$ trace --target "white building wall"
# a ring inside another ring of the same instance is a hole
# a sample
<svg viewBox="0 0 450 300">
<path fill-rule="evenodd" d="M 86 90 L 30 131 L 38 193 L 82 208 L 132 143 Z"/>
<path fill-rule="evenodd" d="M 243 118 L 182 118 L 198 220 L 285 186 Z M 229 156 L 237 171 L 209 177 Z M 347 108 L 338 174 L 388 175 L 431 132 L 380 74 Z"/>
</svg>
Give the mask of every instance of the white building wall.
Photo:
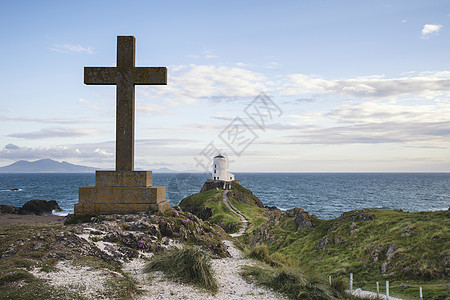
<svg viewBox="0 0 450 300">
<path fill-rule="evenodd" d="M 231 173 L 226 170 L 227 162 L 225 157 L 221 155 L 217 155 L 219 156 L 214 157 L 213 164 L 212 179 L 214 180 L 229 181 L 233 181 L 235 177 L 234 178 L 234 174 Z"/>
</svg>

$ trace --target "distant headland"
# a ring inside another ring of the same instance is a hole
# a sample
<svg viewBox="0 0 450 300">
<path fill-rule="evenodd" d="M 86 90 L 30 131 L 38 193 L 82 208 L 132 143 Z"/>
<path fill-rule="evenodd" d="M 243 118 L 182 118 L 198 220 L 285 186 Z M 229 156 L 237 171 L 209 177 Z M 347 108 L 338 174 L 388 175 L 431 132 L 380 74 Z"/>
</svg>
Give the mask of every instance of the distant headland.
<svg viewBox="0 0 450 300">
<path fill-rule="evenodd" d="M 0 173 L 93 173 L 101 168 L 72 164 L 64 161 L 60 162 L 50 159 L 39 159 L 41 160 L 31 161 L 21 160 L 6 166 L 0 167 Z M 176 173 L 179 171 L 172 170 L 168 168 L 160 168 L 154 170 L 154 173 Z"/>
</svg>

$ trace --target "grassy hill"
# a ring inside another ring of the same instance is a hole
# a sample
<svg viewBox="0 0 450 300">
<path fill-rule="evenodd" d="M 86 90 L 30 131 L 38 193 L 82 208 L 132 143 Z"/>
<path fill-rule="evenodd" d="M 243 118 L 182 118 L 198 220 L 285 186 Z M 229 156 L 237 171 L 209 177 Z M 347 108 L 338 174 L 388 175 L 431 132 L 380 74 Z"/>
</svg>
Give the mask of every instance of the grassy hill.
<svg viewBox="0 0 450 300">
<path fill-rule="evenodd" d="M 223 201 L 223 189 L 213 184 L 205 183 L 202 192 L 192 195 L 182 200 L 179 205 L 184 211 L 188 211 L 194 214 L 203 220 L 206 220 L 214 224 L 218 224 L 228 233 L 233 233 L 238 231 L 241 225 L 241 220 L 239 216 L 233 212 L 229 210 Z M 232 182 L 232 189 L 228 194 L 228 198 L 234 207 L 241 211 L 249 221 L 250 227 L 254 224 L 261 224 L 267 220 L 265 213 L 264 205 L 253 193 L 239 184 Z"/>
<path fill-rule="evenodd" d="M 229 201 L 249 220 L 250 225 L 246 233 L 238 239 L 250 249 L 267 246 L 269 258 L 265 261 L 281 265 L 296 266 L 325 278 L 346 279 L 350 273 L 354 274 L 354 286 L 369 290 L 375 290 L 377 280 L 382 288 L 386 280 L 390 280 L 391 294 L 411 299 L 417 299 L 419 286 L 423 287 L 425 299 L 448 299 L 450 292 L 450 211 L 408 213 L 409 212 L 374 209 L 358 210 L 347 212 L 338 218 L 330 220 L 322 220 L 300 209 L 285 211 L 260 207 L 250 191 L 237 184 L 233 184 L 232 190 L 228 194 Z M 238 216 L 226 208 L 222 201 L 222 189 L 216 188 L 190 196 L 180 203 L 182 209 L 195 207 L 200 211 L 211 210 L 204 215 L 205 219 L 222 226 L 230 233 L 237 229 L 240 220 Z"/>
<path fill-rule="evenodd" d="M 449 299 L 450 257 L 450 211 L 412 213 L 396 211 L 369 209 L 347 212 L 337 219 L 325 220 L 313 218 L 313 227 L 297 230 L 291 220 L 285 227 L 267 223 L 256 230 L 247 234 L 246 240 L 258 244 L 264 243 L 268 245 L 270 254 L 279 253 L 305 268 L 313 270 L 325 276 L 340 277 L 348 277 L 349 273 L 353 273 L 355 285 L 364 289 L 374 290 L 377 281 L 383 284 L 388 279 L 391 283 L 391 292 L 403 296 L 414 298 L 418 293 L 419 286 L 423 287 L 427 294 L 427 299 Z M 255 240 L 254 236 L 261 232 L 266 233 Z M 278 219 L 279 224 L 285 224 L 283 218 Z"/>
</svg>

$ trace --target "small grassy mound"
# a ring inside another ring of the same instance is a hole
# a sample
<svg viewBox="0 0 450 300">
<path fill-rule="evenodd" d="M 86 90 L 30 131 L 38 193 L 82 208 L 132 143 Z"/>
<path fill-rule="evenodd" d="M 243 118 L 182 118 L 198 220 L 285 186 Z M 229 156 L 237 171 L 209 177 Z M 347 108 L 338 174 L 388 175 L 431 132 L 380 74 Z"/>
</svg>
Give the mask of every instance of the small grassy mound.
<svg viewBox="0 0 450 300">
<path fill-rule="evenodd" d="M 238 231 L 241 220 L 240 217 L 233 212 L 229 210 L 223 201 L 222 190 L 214 189 L 194 194 L 182 200 L 179 205 L 184 210 L 192 213 L 201 219 L 210 221 L 210 223 L 219 225 L 228 233 L 233 233 Z"/>
<path fill-rule="evenodd" d="M 260 284 L 267 287 L 284 294 L 291 299 L 307 299 L 328 300 L 349 299 L 348 295 L 345 292 L 345 283 L 340 281 L 330 285 L 325 281 L 319 279 L 311 274 L 305 274 L 301 269 L 285 267 L 280 268 L 245 266 L 244 265 L 242 275 L 247 278 L 256 280 Z"/>
<path fill-rule="evenodd" d="M 271 258 L 269 254 L 269 250 L 267 245 L 263 244 L 263 245 L 251 248 L 246 254 L 247 257 L 259 260 L 264 262 L 272 266 L 277 265 Z"/>
<path fill-rule="evenodd" d="M 269 256 L 269 249 L 267 245 L 263 244 L 252 248 L 247 252 L 246 256 L 263 262 L 266 264 L 262 267 L 248 266 L 244 266 L 242 275 L 247 278 L 256 280 L 259 284 L 273 289 L 281 293 L 286 295 L 291 299 L 347 299 L 346 288 L 346 283 L 341 279 L 335 279 L 331 285 L 319 274 L 313 271 L 308 271 L 299 267 L 294 261 L 277 252 Z"/>
<path fill-rule="evenodd" d="M 214 294 L 218 291 L 217 283 L 211 266 L 210 257 L 199 249 L 191 246 L 184 246 L 181 248 L 158 254 L 144 267 L 144 272 L 161 271 L 168 277 L 186 283 L 192 284 L 205 289 Z"/>
</svg>

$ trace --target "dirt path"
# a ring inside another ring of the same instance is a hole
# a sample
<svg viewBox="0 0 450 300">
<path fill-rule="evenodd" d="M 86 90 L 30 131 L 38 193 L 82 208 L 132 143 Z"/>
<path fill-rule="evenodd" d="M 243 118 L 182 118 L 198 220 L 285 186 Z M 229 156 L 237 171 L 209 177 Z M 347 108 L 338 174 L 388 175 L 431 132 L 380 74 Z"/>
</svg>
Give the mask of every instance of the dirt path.
<svg viewBox="0 0 450 300">
<path fill-rule="evenodd" d="M 228 189 L 224 191 L 223 196 L 223 200 L 226 206 L 233 212 L 239 216 L 240 216 L 242 225 L 244 225 L 240 228 L 239 232 L 230 235 L 233 237 L 241 236 L 246 230 L 248 225 L 248 220 L 236 209 L 234 207 L 228 200 L 228 199 L 227 195 L 229 190 Z"/>
<path fill-rule="evenodd" d="M 229 252 L 232 257 L 212 260 L 212 264 L 219 287 L 218 293 L 214 296 L 197 289 L 192 286 L 175 282 L 165 279 L 161 272 L 153 272 L 153 279 L 148 279 L 146 274 L 142 274 L 143 260 L 140 261 L 136 260 L 124 266 L 124 270 L 129 273 L 139 281 L 140 288 L 144 289 L 144 294 L 137 298 L 140 300 L 161 299 L 180 299 L 203 300 L 211 300 L 215 299 L 222 300 L 246 299 L 255 300 L 260 299 L 264 300 L 285 299 L 280 295 L 267 289 L 260 287 L 253 283 L 249 283 L 244 280 L 240 274 L 241 266 L 246 265 L 253 265 L 258 264 L 254 261 L 243 258 L 241 251 L 236 248 L 231 241 L 226 240 L 222 242 L 228 247 Z"/>
<path fill-rule="evenodd" d="M 7 214 L 0 214 L 0 226 L 21 225 L 27 225 L 48 224 L 52 224 L 57 223 L 62 224 L 64 216 L 52 215 L 29 215 Z"/>
<path fill-rule="evenodd" d="M 231 256 L 230 258 L 216 259 L 212 260 L 212 264 L 219 287 L 218 293 L 214 296 L 198 290 L 192 286 L 178 283 L 165 279 L 161 272 L 154 272 L 151 280 L 147 279 L 145 274 L 142 274 L 144 260 L 136 260 L 124 266 L 124 270 L 134 276 L 139 282 L 141 287 L 146 293 L 138 298 L 142 300 L 159 299 L 175 299 L 208 300 L 216 299 L 223 300 L 246 299 L 254 300 L 259 299 L 265 300 L 282 299 L 286 299 L 279 294 L 251 283 L 245 281 L 240 274 L 241 266 L 246 265 L 254 265 L 258 263 L 244 258 L 241 251 L 235 247 L 232 241 L 224 240 L 222 242 L 226 247 Z M 227 196 L 229 190 L 225 190 L 223 194 L 223 200 L 226 206 L 233 212 L 240 216 L 243 225 L 239 232 L 230 235 L 235 237 L 243 234 L 247 228 L 248 224 L 248 220 L 236 209 L 231 204 Z"/>
</svg>

